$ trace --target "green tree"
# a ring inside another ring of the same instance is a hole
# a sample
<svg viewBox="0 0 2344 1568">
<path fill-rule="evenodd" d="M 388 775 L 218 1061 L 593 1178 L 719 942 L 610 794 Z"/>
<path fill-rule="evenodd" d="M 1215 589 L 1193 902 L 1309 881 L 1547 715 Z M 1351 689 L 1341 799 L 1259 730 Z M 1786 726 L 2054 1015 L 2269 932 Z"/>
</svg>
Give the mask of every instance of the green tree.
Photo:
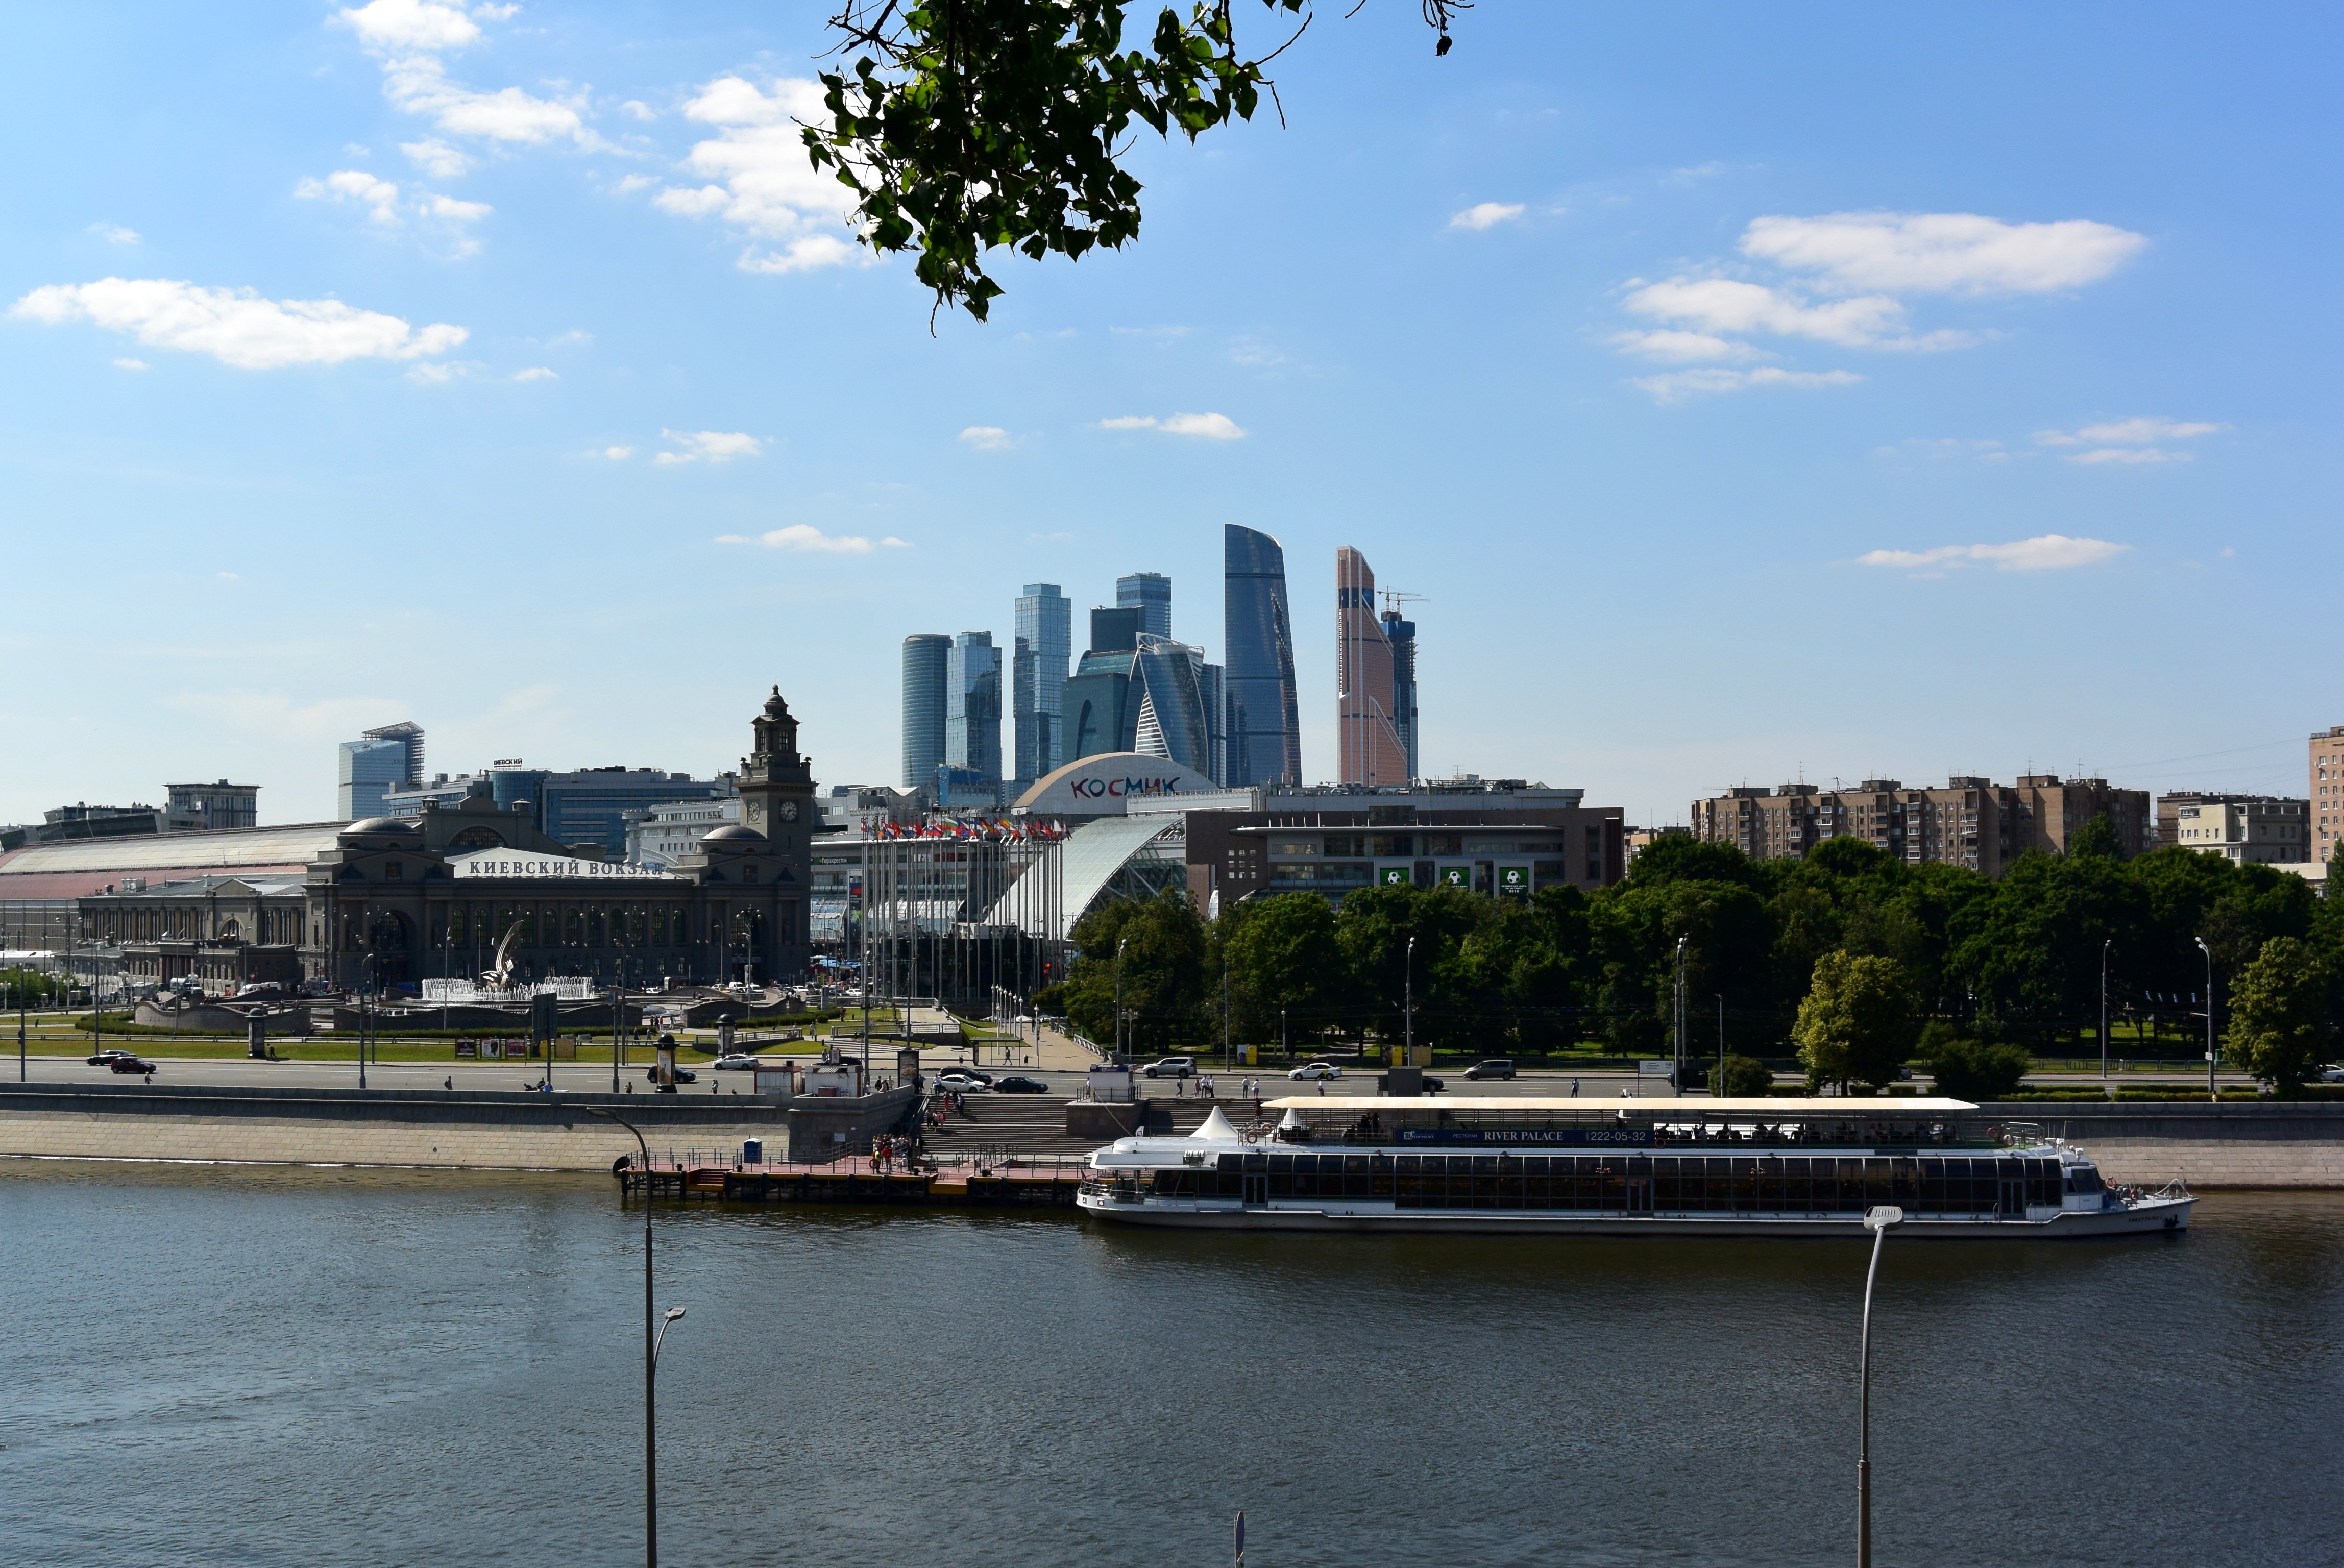
<svg viewBox="0 0 2344 1568">
<path fill-rule="evenodd" d="M 1762 1098 L 1771 1093 L 1773 1080 L 1772 1071 L 1759 1059 L 1738 1054 L 1728 1054 L 1721 1067 L 1712 1067 L 1709 1075 L 1709 1087 L 1712 1095 L 1726 1098 Z"/>
<path fill-rule="evenodd" d="M 1830 1085 L 1845 1090 L 1854 1083 L 1875 1088 L 1894 1078 L 1911 1052 L 1918 1032 L 1909 986 L 1901 969 L 1891 959 L 1834 952 L 1817 962 L 1806 999 L 1801 1005 L 1793 1034 L 1800 1059 L 1806 1067 L 1810 1091 Z"/>
<path fill-rule="evenodd" d="M 2032 1056 L 2020 1045 L 1963 1037 L 1949 1025 L 1941 1022 L 1929 1025 L 1923 1031 L 1917 1052 L 1931 1072 L 1938 1094 L 1974 1102 L 2001 1100 L 2018 1088 L 2033 1064 Z"/>
<path fill-rule="evenodd" d="M 1361 888 L 1347 894 L 1337 914 L 1337 932 L 1353 997 L 1347 1021 L 1361 1039 L 1371 1027 L 1385 1038 L 1398 1039 L 1404 1031 L 1403 1007 L 1413 985 L 1418 1043 L 1444 1043 L 1469 1037 L 1479 1023 L 1458 956 L 1467 938 L 1500 919 L 1494 900 L 1454 888 L 1420 889 L 1401 885 Z M 1411 964 L 1407 947 L 1410 936 L 1417 940 Z"/>
<path fill-rule="evenodd" d="M 1232 0 L 1192 0 L 1187 15 L 1163 5 L 1144 41 L 1126 41 L 1127 0 L 844 0 L 831 22 L 853 66 L 822 73 L 827 122 L 803 131 L 812 160 L 854 191 L 860 239 L 877 252 L 917 251 L 916 273 L 941 308 L 956 305 L 981 321 L 1002 289 L 985 271 L 985 253 L 1005 246 L 1036 259 L 1055 252 L 1076 259 L 1095 246 L 1119 248 L 1139 232 L 1141 183 L 1122 165 L 1139 128 L 1195 137 L 1234 118 L 1251 120 L 1272 83 L 1264 67 L 1309 25 L 1309 0 L 1261 0 L 1272 22 L 1303 18 L 1278 47 L 1256 57 L 1239 48 Z M 1448 52 L 1450 0 L 1425 0 L 1425 15 L 1439 30 L 1438 54 Z"/>
<path fill-rule="evenodd" d="M 1309 1039 L 1334 1018 L 1345 987 L 1345 958 L 1336 938 L 1335 911 L 1324 897 L 1309 893 L 1289 893 L 1246 902 L 1224 914 L 1223 961 L 1228 967 L 1237 1038 L 1256 1041 L 1275 1037 L 1282 1010 L 1293 1022 L 1297 1035 Z"/>
<path fill-rule="evenodd" d="M 2333 1034 L 2329 1006 L 2332 974 L 2329 966 L 2308 942 L 2284 936 L 2271 938 L 2238 977 L 2232 991 L 2230 1020 L 2224 1036 L 2224 1051 L 2233 1064 L 2286 1095 L 2300 1088 L 2324 1062 Z"/>
<path fill-rule="evenodd" d="M 2068 843 L 2067 855 L 2071 857 L 2094 857 L 2121 862 L 2126 856 L 2121 834 L 2109 814 L 2102 812 L 2094 815 Z"/>
<path fill-rule="evenodd" d="M 1205 927 L 1184 891 L 1170 890 L 1149 901 L 1115 899 L 1092 909 L 1070 933 L 1077 953 L 1064 987 L 1066 1015 L 1076 1029 L 1104 1046 L 1115 1039 L 1118 949 L 1127 1047 L 1135 1054 L 1160 1052 L 1178 1040 L 1201 1038 L 1207 947 Z"/>
</svg>

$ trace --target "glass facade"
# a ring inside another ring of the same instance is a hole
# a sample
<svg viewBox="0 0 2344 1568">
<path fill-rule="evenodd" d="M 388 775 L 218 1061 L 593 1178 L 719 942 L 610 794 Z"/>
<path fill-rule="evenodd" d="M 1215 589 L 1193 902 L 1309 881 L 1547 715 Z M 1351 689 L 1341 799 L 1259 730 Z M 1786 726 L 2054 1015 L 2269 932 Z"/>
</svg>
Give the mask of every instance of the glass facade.
<svg viewBox="0 0 2344 1568">
<path fill-rule="evenodd" d="M 1416 677 L 1417 628 L 1413 622 L 1401 618 L 1396 611 L 1387 610 L 1381 617 L 1383 629 L 1391 650 L 1393 678 L 1392 722 L 1403 745 L 1409 779 L 1422 779 Z"/>
<path fill-rule="evenodd" d="M 1071 605 L 1056 584 L 1029 583 L 1015 603 L 1012 709 L 1015 777 L 1037 780 L 1068 760 L 1063 718 L 1063 695 L 1071 660 Z"/>
<path fill-rule="evenodd" d="M 1225 526 L 1225 627 L 1226 754 L 1224 784 L 1236 787 L 1256 784 L 1298 784 L 1301 781 L 1298 715 L 1292 631 L 1282 547 L 1274 537 L 1232 523 Z"/>
<path fill-rule="evenodd" d="M 1248 1176 L 1263 1180 L 1267 1199 L 1387 1199 L 1398 1209 L 1462 1209 L 1670 1214 L 1764 1214 L 1853 1217 L 1879 1205 L 1895 1205 L 1916 1216 L 2022 1218 L 2028 1208 L 2059 1208 L 2065 1196 L 2059 1161 L 2044 1158 L 1700 1155 L 1696 1156 L 1325 1153 L 1220 1154 L 1214 1168 L 1160 1169 L 1147 1173 L 1146 1193 L 1157 1198 L 1241 1198 Z M 1116 1185 L 1140 1186 L 1141 1178 L 1118 1175 Z"/>
<path fill-rule="evenodd" d="M 339 744 L 338 754 L 337 814 L 344 820 L 356 821 L 386 814 L 385 791 L 409 783 L 407 745 L 396 740 L 358 740 Z"/>
<path fill-rule="evenodd" d="M 1153 572 L 1141 572 L 1119 578 L 1116 582 L 1116 603 L 1119 608 L 1137 609 L 1139 612 L 1138 632 L 1166 639 L 1171 638 L 1171 583 L 1167 575 Z"/>
<path fill-rule="evenodd" d="M 997 782 L 1002 776 L 1001 723 L 1003 673 L 999 650 L 994 645 L 990 632 L 962 632 L 952 643 L 948 660 L 945 764 Z"/>
<path fill-rule="evenodd" d="M 946 692 L 952 639 L 940 634 L 916 634 L 905 637 L 903 647 L 902 707 L 902 785 L 908 790 L 934 786 L 937 767 L 945 762 L 947 702 Z"/>
</svg>

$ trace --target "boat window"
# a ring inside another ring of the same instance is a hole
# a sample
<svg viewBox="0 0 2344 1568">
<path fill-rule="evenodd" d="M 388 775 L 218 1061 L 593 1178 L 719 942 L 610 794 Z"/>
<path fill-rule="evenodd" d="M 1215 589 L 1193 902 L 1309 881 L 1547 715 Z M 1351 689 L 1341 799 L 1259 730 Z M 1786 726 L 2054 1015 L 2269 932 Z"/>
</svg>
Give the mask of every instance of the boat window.
<svg viewBox="0 0 2344 1568">
<path fill-rule="evenodd" d="M 1272 1154 L 1268 1157 L 1268 1168 L 1272 1171 L 1290 1171 L 1296 1168 L 1296 1157 L 1285 1154 Z"/>
<path fill-rule="evenodd" d="M 2081 1195 L 2097 1194 L 2105 1189 L 2102 1179 L 2095 1168 L 2085 1166 L 2068 1168 L 2067 1174 L 2068 1191 Z"/>
</svg>

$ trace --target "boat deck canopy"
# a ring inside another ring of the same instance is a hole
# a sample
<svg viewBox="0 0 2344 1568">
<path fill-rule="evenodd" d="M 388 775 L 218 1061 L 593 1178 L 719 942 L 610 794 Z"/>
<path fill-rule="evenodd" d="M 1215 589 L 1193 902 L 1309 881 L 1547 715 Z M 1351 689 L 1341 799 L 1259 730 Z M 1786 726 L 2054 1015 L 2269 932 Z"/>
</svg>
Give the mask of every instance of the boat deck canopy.
<svg viewBox="0 0 2344 1568">
<path fill-rule="evenodd" d="M 1977 1105 L 1952 1098 L 1915 1097 L 1749 1098 L 1631 1098 L 1456 1096 L 1321 1096 L 1313 1094 L 1265 1100 L 1265 1109 L 1340 1112 L 1445 1111 L 1453 1117 L 1478 1114 L 1580 1112 L 1675 1121 L 1715 1120 L 1727 1118 L 1776 1122 L 1811 1119 L 1841 1120 L 1858 1117 L 1926 1118 L 1976 1112 Z"/>
</svg>

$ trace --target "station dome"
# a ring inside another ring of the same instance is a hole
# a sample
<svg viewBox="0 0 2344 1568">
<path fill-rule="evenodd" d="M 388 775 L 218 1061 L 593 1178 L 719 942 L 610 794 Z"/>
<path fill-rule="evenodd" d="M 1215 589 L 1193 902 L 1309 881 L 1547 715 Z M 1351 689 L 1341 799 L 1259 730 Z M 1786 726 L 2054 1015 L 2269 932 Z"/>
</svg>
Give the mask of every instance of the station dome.
<svg viewBox="0 0 2344 1568">
<path fill-rule="evenodd" d="M 714 829 L 704 836 L 702 843 L 735 843 L 739 844 L 763 843 L 765 835 L 756 830 L 739 824 L 733 824 Z"/>
</svg>

